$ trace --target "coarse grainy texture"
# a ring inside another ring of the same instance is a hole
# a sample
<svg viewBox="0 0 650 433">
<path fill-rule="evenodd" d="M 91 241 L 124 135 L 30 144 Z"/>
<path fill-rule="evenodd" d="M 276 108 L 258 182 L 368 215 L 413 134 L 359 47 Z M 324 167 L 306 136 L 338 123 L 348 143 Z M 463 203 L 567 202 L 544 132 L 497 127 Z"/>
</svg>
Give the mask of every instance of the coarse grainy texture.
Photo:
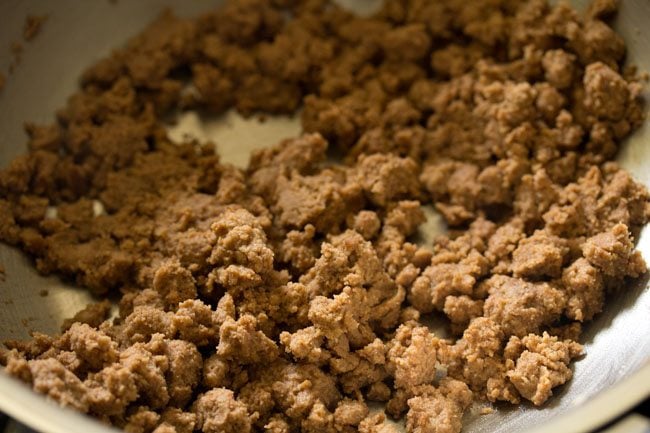
<svg viewBox="0 0 650 433">
<path fill-rule="evenodd" d="M 67 277 L 98 295 L 122 295 L 113 318 L 109 301 L 92 304 L 64 323 L 59 336 L 35 333 L 30 341 L 6 341 L 0 359 L 8 372 L 54 400 L 129 431 L 142 433 L 239 432 L 394 433 L 383 413 L 370 413 L 368 402 L 384 403 L 387 416 L 401 420 L 410 433 L 453 433 L 461 431 L 463 414 L 474 401 L 542 404 L 572 376 L 571 361 L 582 354 L 580 327 L 604 309 L 606 296 L 647 271 L 633 243 L 650 215 L 649 192 L 613 161 L 620 144 L 644 119 L 639 79 L 621 69 L 626 45 L 603 20 L 615 13 L 616 1 L 596 0 L 583 17 L 561 1 L 552 6 L 541 0 L 388 0 L 376 14 L 360 18 L 325 0 L 234 0 L 193 20 L 165 12 L 141 33 L 84 72 L 80 87 L 50 125 L 26 124 L 29 151 L 0 172 L 0 239 L 31 254 L 39 271 Z M 221 162 L 213 146 L 170 142 L 162 119 L 180 110 L 199 109 L 220 113 L 233 107 L 244 115 L 294 113 L 300 106 L 303 134 L 253 153 L 245 170 Z M 429 203 L 442 215 L 450 230 L 429 246 L 416 242 Z M 448 322 L 451 339 L 436 335 L 423 324 L 430 315 Z"/>
</svg>

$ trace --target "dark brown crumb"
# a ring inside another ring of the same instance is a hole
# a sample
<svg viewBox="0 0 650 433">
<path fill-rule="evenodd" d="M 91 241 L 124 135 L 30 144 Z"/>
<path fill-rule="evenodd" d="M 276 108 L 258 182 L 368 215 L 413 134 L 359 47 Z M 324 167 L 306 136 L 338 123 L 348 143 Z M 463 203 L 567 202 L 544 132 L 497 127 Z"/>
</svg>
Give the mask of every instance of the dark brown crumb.
<svg viewBox="0 0 650 433">
<path fill-rule="evenodd" d="M 30 42 L 39 34 L 42 29 L 43 25 L 47 19 L 47 15 L 31 15 L 31 14 L 26 17 L 25 22 L 23 28 L 23 37 L 26 41 Z"/>
<path fill-rule="evenodd" d="M 35 321 L 36 319 L 32 317 L 29 317 L 21 319 L 21 324 L 26 328 L 30 326 L 31 322 Z M 27 330 L 31 332 L 31 328 Z"/>
<path fill-rule="evenodd" d="M 12 74 L 20 63 L 22 59 L 22 54 L 24 48 L 22 43 L 17 41 L 12 42 L 10 47 L 11 53 L 11 61 L 9 67 L 9 73 Z"/>
<path fill-rule="evenodd" d="M 49 291 L 47 289 L 43 289 L 39 291 L 39 296 L 43 297 L 47 297 L 49 295 Z"/>
</svg>

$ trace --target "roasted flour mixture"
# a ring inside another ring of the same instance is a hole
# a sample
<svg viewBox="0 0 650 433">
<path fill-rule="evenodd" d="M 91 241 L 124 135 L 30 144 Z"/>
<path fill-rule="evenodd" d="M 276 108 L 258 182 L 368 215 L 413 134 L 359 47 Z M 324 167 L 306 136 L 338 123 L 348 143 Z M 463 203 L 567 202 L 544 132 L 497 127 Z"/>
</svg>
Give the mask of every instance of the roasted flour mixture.
<svg viewBox="0 0 650 433">
<path fill-rule="evenodd" d="M 542 0 L 389 0 L 373 17 L 360 18 L 325 0 L 234 0 L 196 19 L 182 19 L 167 11 L 135 38 L 84 72 L 80 87 L 50 126 L 28 124 L 29 152 L 0 172 L 0 238 L 32 255 L 39 271 L 65 276 L 98 295 L 121 293 L 118 319 L 108 320 L 110 302 L 91 305 L 63 324 L 61 336 L 35 333 L 30 341 L 7 341 L 0 357 L 8 372 L 60 403 L 133 433 L 394 432 L 383 414 L 369 415 L 368 402 L 384 402 L 387 416 L 404 420 L 408 433 L 460 432 L 462 415 L 474 401 L 542 404 L 571 377 L 570 361 L 581 355 L 580 328 L 603 309 L 605 295 L 647 271 L 633 240 L 650 215 L 648 191 L 613 161 L 621 141 L 643 122 L 641 87 L 633 71 L 622 68 L 626 44 L 604 21 L 616 11 L 615 0 L 597 0 L 583 16 L 562 3 L 552 7 Z M 253 154 L 245 171 L 220 162 L 213 146 L 170 142 L 162 119 L 182 109 L 221 111 L 234 107 L 243 115 L 293 113 L 300 108 L 304 134 Z M 413 236 L 425 220 L 422 204 L 433 204 L 449 225 L 449 234 L 429 245 L 416 245 Z M 437 336 L 419 321 L 429 315 L 447 317 L 452 338 Z"/>
</svg>

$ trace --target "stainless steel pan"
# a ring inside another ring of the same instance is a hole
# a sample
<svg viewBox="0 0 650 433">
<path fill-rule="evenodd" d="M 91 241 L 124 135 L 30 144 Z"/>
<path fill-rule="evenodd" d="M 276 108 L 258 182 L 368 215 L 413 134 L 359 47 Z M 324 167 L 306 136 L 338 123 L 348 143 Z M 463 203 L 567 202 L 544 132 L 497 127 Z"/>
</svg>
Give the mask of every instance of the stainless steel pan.
<svg viewBox="0 0 650 433">
<path fill-rule="evenodd" d="M 218 0 L 195 0 L 181 3 L 170 0 L 132 0 L 83 2 L 75 0 L 3 0 L 0 4 L 0 70 L 6 71 L 13 58 L 9 48 L 12 41 L 21 39 L 23 22 L 26 14 L 48 14 L 48 19 L 40 35 L 25 46 L 21 61 L 7 80 L 6 87 L 0 95 L 0 166 L 4 166 L 12 159 L 25 151 L 24 121 L 48 122 L 73 91 L 81 71 L 142 28 L 166 6 L 172 7 L 181 15 L 193 15 L 219 4 Z M 506 432 L 535 430 L 541 432 L 586 432 L 626 410 L 650 394 L 650 291 L 646 280 L 623 289 L 619 295 L 609 299 L 606 312 L 589 325 L 584 336 L 587 356 L 575 363 L 575 375 L 571 382 L 558 390 L 555 397 L 540 409 L 529 406 L 499 409 L 495 414 L 481 416 L 468 415 L 464 432 Z M 63 318 L 69 317 L 92 299 L 85 291 L 65 284 L 53 276 L 46 278 L 36 274 L 27 256 L 0 244 L 0 262 L 6 270 L 6 279 L 0 282 L 0 339 L 28 337 L 28 331 L 56 332 Z M 297 120 L 290 118 L 271 119 L 262 125 L 230 113 L 223 117 L 206 123 L 194 115 L 185 116 L 171 133 L 179 136 L 185 133 L 215 140 L 224 159 L 240 165 L 244 164 L 253 145 L 268 145 L 300 131 Z M 40 431 L 50 433 L 96 433 L 112 431 L 94 420 L 58 407 L 0 372 L 0 410 Z M 650 0 L 624 0 L 615 26 L 628 42 L 629 62 L 650 72 L 650 32 L 646 26 L 650 18 Z M 629 139 L 618 159 L 639 180 L 650 186 L 650 128 L 645 126 Z M 644 230 L 638 245 L 646 259 L 650 262 L 650 231 Z M 377 0 L 348 0 L 343 3 L 358 9 L 371 10 Z M 577 7 L 585 6 L 583 1 L 575 1 Z M 47 290 L 48 296 L 40 296 L 43 289 Z"/>
</svg>

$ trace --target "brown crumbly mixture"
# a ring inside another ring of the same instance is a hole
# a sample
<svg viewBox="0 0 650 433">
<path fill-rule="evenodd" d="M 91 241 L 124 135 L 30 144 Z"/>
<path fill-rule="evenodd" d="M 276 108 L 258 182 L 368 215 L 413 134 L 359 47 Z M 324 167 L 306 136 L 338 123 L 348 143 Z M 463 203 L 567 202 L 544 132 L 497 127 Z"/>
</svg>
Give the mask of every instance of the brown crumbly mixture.
<svg viewBox="0 0 650 433">
<path fill-rule="evenodd" d="M 51 125 L 26 124 L 29 151 L 0 172 L 0 239 L 33 255 L 38 271 L 63 275 L 98 295 L 121 293 L 118 316 L 111 320 L 109 301 L 91 305 L 63 324 L 61 336 L 35 333 L 30 341 L 7 341 L 0 357 L 6 371 L 59 402 L 129 431 L 146 433 L 235 432 L 395 432 L 383 413 L 370 415 L 367 401 L 383 402 L 390 417 L 403 418 L 409 433 L 459 432 L 464 411 L 475 401 L 543 404 L 571 375 L 571 360 L 581 355 L 580 327 L 604 309 L 606 294 L 647 271 L 633 241 L 650 216 L 649 192 L 612 161 L 621 143 L 644 119 L 638 79 L 622 72 L 625 44 L 603 20 L 615 12 L 616 1 L 597 0 L 583 17 L 563 3 L 551 7 L 543 0 L 452 0 L 444 2 L 388 0 L 376 15 L 360 18 L 325 0 L 234 0 L 193 20 L 164 13 L 135 38 L 84 72 L 81 86 Z M 212 147 L 171 143 L 160 118 L 179 109 L 200 108 L 220 112 L 233 107 L 245 115 L 302 112 L 303 135 L 253 153 L 245 171 L 221 162 Z M 441 213 L 451 230 L 431 245 L 419 245 L 413 240 L 425 218 L 421 205 L 430 203 Z M 448 318 L 453 339 L 436 337 L 419 319 L 431 314 Z M 344 157 L 338 164 L 327 159 L 328 149 Z"/>
</svg>

